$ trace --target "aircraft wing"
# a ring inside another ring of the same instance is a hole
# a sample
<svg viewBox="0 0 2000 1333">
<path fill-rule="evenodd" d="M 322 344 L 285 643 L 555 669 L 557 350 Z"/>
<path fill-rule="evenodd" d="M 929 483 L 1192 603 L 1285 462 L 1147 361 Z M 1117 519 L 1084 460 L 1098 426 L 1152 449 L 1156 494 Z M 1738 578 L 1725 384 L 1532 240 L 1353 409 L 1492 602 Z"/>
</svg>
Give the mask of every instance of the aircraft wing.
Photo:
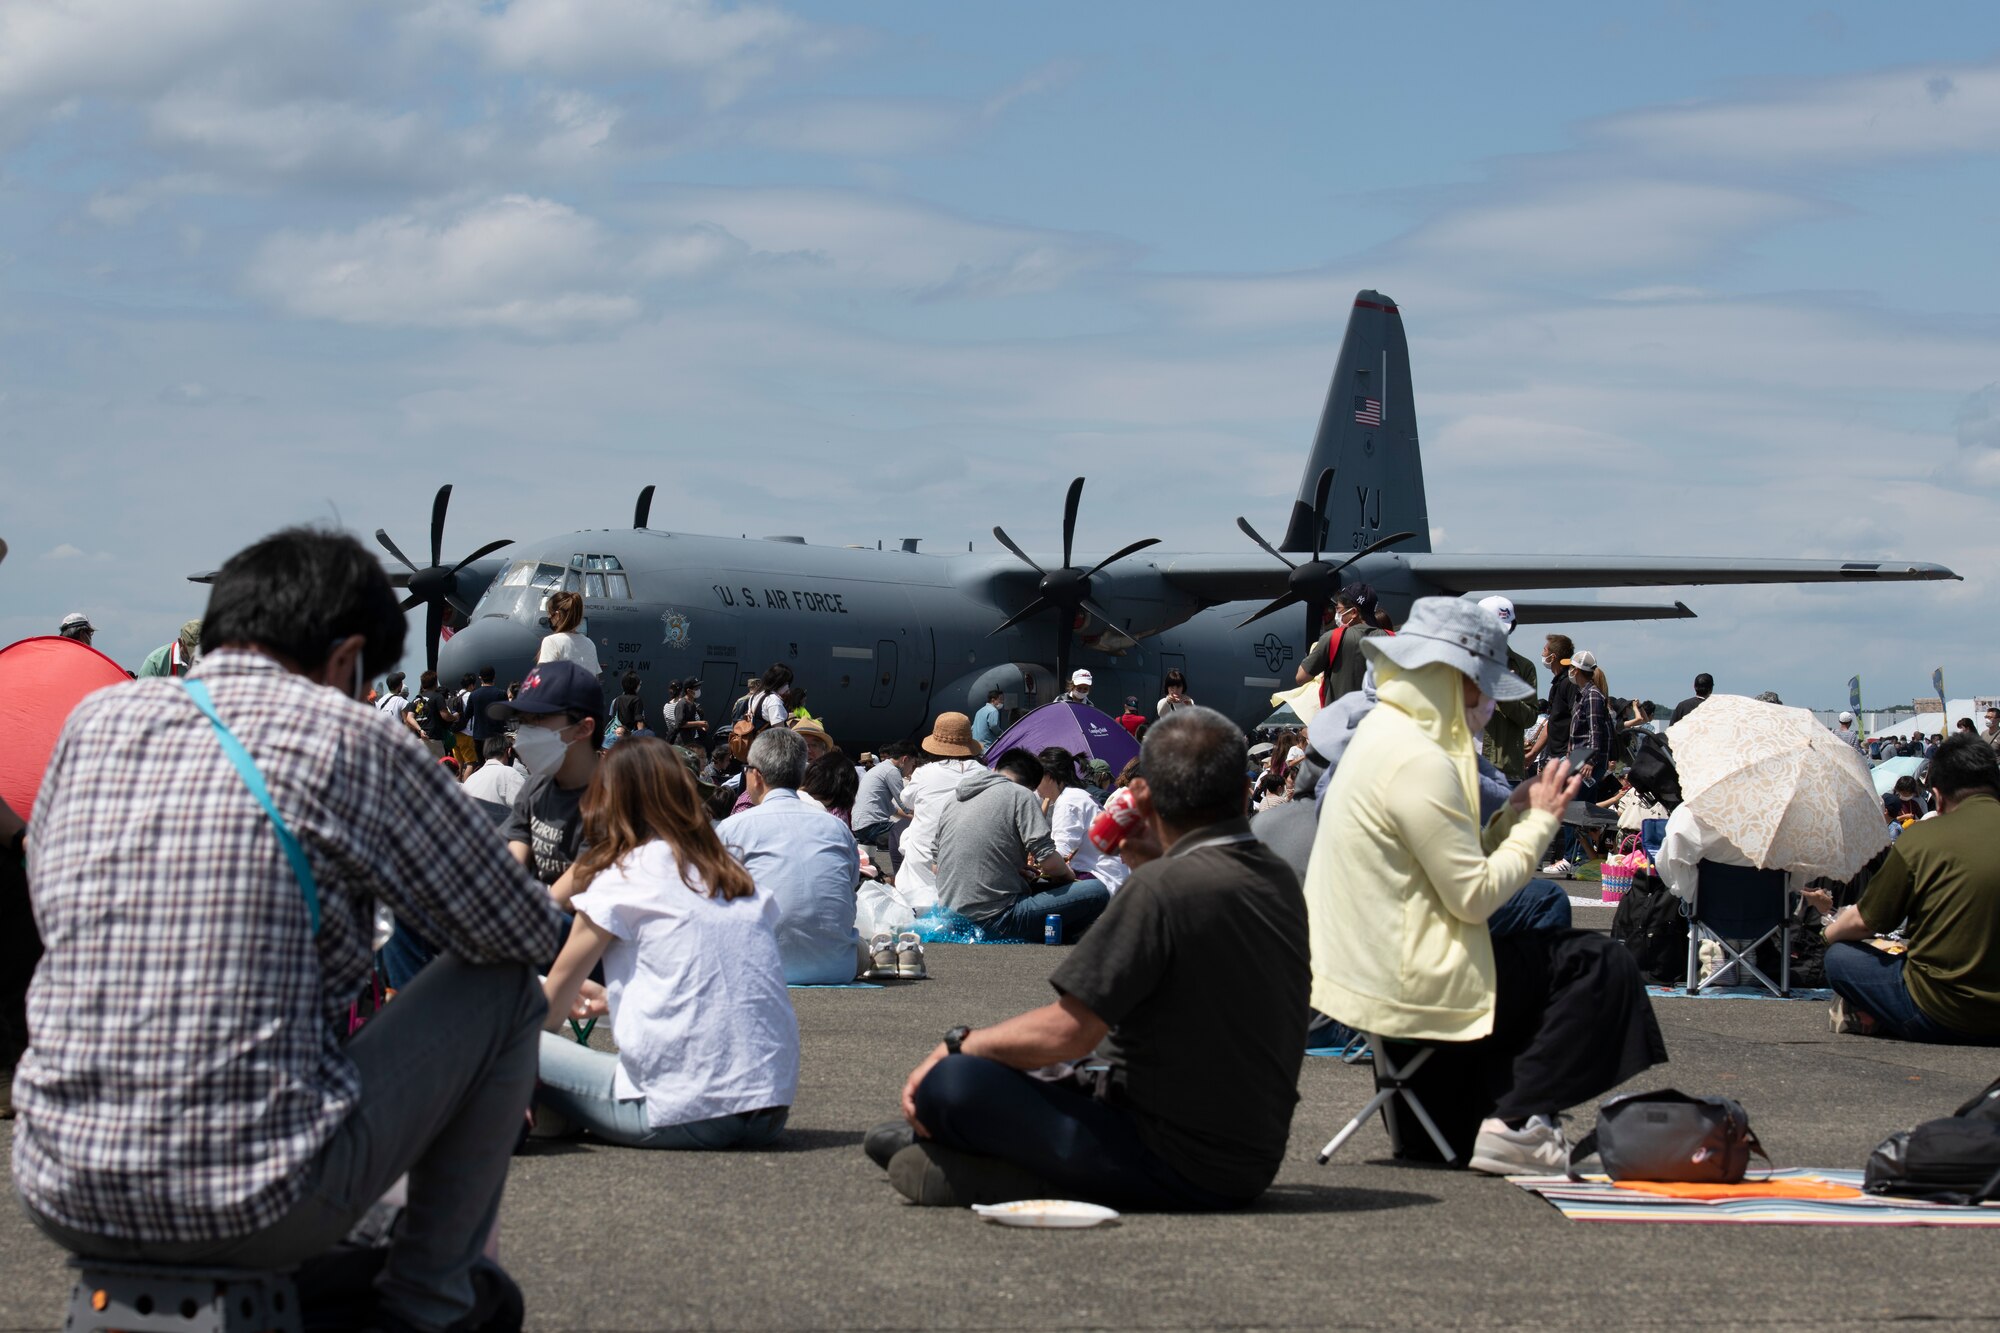
<svg viewBox="0 0 2000 1333">
<path fill-rule="evenodd" d="M 1627 587 L 1684 585 L 1938 580 L 1962 577 L 1939 564 L 1909 561 L 1805 561 L 1747 558 L 1474 555 L 1414 552 L 1400 557 L 1412 574 L 1435 587 L 1455 593 L 1511 589 Z"/>
<path fill-rule="evenodd" d="M 1542 600 L 1513 600 L 1517 624 L 1555 624 L 1684 618 L 1693 618 L 1697 614 L 1682 602 L 1667 604 L 1592 602 L 1558 602 Z"/>
</svg>

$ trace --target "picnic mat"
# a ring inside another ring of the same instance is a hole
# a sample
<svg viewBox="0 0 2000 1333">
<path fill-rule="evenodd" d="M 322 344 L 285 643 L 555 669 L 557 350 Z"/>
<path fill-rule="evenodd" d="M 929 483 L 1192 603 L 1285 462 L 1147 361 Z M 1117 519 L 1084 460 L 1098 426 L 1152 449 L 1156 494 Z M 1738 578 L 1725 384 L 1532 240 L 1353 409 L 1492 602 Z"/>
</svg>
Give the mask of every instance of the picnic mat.
<svg viewBox="0 0 2000 1333">
<path fill-rule="evenodd" d="M 1031 941 L 991 938 L 979 926 L 968 918 L 935 907 L 904 929 L 914 932 L 926 943 L 967 944 L 1023 944 Z"/>
<path fill-rule="evenodd" d="M 1829 988 L 1793 987 L 1790 996 L 1777 996 L 1758 985 L 1711 987 L 1697 992 L 1692 998 L 1706 1000 L 1719 999 L 1809 1001 L 1832 1002 L 1835 993 Z M 1658 998 L 1690 998 L 1683 987 L 1651 984 L 1646 987 L 1649 995 Z"/>
<path fill-rule="evenodd" d="M 1546 1200 L 1571 1220 L 1626 1222 L 1888 1226 L 2000 1227 L 2000 1206 L 1952 1206 L 1862 1193 L 1862 1171 L 1795 1168 L 1775 1171 L 1731 1187 L 1640 1182 L 1618 1185 L 1597 1174 L 1575 1182 L 1564 1176 L 1510 1177 L 1511 1183 Z"/>
</svg>

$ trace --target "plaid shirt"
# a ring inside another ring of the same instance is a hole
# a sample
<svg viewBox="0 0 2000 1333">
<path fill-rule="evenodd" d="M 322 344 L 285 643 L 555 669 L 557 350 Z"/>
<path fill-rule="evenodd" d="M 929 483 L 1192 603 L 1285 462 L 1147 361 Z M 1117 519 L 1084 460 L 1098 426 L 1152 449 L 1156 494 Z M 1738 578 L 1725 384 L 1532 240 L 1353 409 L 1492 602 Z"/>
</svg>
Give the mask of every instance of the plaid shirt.
<svg viewBox="0 0 2000 1333">
<path fill-rule="evenodd" d="M 1612 730 L 1606 698 L 1592 683 L 1577 687 L 1571 718 L 1569 744 L 1571 753 L 1586 745 L 1590 748 L 1588 761 L 1594 766 L 1593 779 L 1602 779 L 1608 771 Z"/>
<path fill-rule="evenodd" d="M 90 1234 L 155 1241 L 207 1241 L 248 1235 L 276 1221 L 302 1193 L 313 1159 L 360 1099 L 359 1075 L 341 1050 L 349 1006 L 369 977 L 373 905 L 378 898 L 444 948 L 471 962 L 545 962 L 557 948 L 559 915 L 437 763 L 380 715 L 255 653 L 224 651 L 208 656 L 191 675 L 208 683 L 218 712 L 258 762 L 276 804 L 304 848 L 319 886 L 323 930 L 314 938 L 302 894 L 267 818 L 222 750 L 210 724 L 176 681 L 146 681 L 104 689 L 79 704 L 62 731 L 41 788 L 29 841 L 32 903 L 46 949 L 28 994 L 31 1043 L 15 1078 L 14 1178 L 26 1201 L 50 1219 Z"/>
</svg>

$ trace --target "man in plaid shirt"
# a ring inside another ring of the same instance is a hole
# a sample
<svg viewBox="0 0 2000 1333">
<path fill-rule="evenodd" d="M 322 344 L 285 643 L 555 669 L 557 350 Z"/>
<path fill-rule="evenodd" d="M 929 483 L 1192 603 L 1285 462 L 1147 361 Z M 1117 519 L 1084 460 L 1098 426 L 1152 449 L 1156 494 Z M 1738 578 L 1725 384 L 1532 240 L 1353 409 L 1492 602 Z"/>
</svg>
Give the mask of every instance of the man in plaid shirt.
<svg viewBox="0 0 2000 1333">
<path fill-rule="evenodd" d="M 348 536 L 292 528 L 238 553 L 215 578 L 193 680 L 205 683 L 219 716 L 252 756 L 318 883 L 319 932 L 272 825 L 179 679 L 116 686 L 87 698 L 67 721 L 44 778 L 29 839 L 29 881 L 46 951 L 29 990 L 30 1045 L 15 1079 L 14 1177 L 35 1222 L 71 1251 L 99 1258 L 286 1269 L 333 1246 L 399 1175 L 409 1172 L 409 1204 L 375 1292 L 382 1327 L 447 1328 L 473 1308 L 472 1267 L 496 1216 L 512 1147 L 532 1092 L 544 1000 L 533 967 L 557 948 L 559 914 L 423 748 L 357 701 L 369 678 L 400 658 L 405 622 L 378 561 Z M 443 956 L 349 1041 L 348 1008 L 368 982 L 374 906 L 379 900 L 439 944 Z"/>
</svg>

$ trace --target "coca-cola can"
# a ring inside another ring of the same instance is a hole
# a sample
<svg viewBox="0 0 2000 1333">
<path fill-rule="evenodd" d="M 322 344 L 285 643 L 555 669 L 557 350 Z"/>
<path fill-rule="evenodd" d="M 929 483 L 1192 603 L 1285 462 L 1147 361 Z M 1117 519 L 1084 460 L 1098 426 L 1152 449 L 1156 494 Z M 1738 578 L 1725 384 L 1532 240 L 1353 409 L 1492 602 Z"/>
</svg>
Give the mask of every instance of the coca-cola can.
<svg viewBox="0 0 2000 1333">
<path fill-rule="evenodd" d="M 1114 854 L 1127 836 L 1139 824 L 1140 816 L 1129 788 L 1120 788 L 1108 798 L 1104 807 L 1092 821 L 1088 834 L 1090 841 L 1099 852 L 1107 855 Z"/>
</svg>

